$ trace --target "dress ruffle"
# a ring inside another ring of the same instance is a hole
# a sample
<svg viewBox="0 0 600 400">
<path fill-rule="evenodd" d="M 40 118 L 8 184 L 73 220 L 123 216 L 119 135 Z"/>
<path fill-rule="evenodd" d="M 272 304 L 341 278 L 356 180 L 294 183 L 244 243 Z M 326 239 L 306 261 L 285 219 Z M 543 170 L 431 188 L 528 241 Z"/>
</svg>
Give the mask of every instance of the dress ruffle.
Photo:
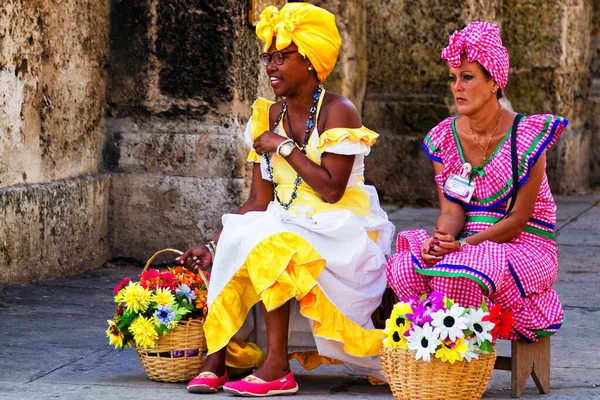
<svg viewBox="0 0 600 400">
<path fill-rule="evenodd" d="M 283 232 L 271 236 L 263 240 L 250 252 L 245 263 L 217 296 L 210 307 L 204 327 L 209 354 L 213 353 L 225 347 L 232 337 L 241 327 L 251 307 L 259 301 L 263 302 L 268 312 L 276 309 L 294 297 L 299 301 L 301 314 L 313 321 L 313 334 L 318 337 L 342 343 L 345 352 L 353 356 L 364 357 L 377 355 L 384 336 L 381 330 L 363 328 L 343 315 L 327 298 L 317 284 L 316 279 L 325 266 L 325 262 L 307 241 L 295 233 Z"/>
<path fill-rule="evenodd" d="M 259 97 L 252 106 L 253 112 L 244 135 L 245 141 L 250 150 L 247 161 L 257 163 L 261 162 L 261 158 L 253 148 L 253 141 L 264 132 L 270 130 L 269 121 L 269 111 L 271 106 L 275 102 Z"/>
<path fill-rule="evenodd" d="M 318 149 L 320 153 L 326 152 L 330 152 L 338 154 L 353 155 L 368 153 L 369 149 L 374 145 L 379 135 L 373 131 L 363 126 L 360 128 L 335 128 L 324 131 L 319 137 L 318 142 Z"/>
</svg>

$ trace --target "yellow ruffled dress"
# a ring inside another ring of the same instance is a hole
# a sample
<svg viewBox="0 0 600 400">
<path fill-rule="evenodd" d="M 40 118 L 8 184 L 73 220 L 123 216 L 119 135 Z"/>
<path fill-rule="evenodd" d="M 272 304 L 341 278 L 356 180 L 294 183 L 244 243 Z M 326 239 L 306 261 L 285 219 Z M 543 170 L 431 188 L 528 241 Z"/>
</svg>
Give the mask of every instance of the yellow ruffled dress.
<svg viewBox="0 0 600 400">
<path fill-rule="evenodd" d="M 318 165 L 324 152 L 356 156 L 354 166 L 343 198 L 335 204 L 327 203 L 304 182 L 299 186 L 297 198 L 288 211 L 273 201 L 266 211 L 223 215 L 223 226 L 213 266 L 208 299 L 209 310 L 204 328 L 210 354 L 228 345 L 227 364 L 234 367 L 249 367 L 261 362 L 260 347 L 266 347 L 266 342 L 260 308 L 251 312 L 253 306 L 262 300 L 267 310 L 274 310 L 293 298 L 290 319 L 289 352 L 309 370 L 323 363 L 341 362 L 354 372 L 382 378 L 378 354 L 384 335 L 373 327 L 370 316 L 380 303 L 386 284 L 385 267 L 395 229 L 381 208 L 374 188 L 363 183 L 364 159 L 378 136 L 375 132 L 363 127 L 355 129 L 338 128 L 325 131 L 320 136 L 316 128 L 312 133 L 307 148 L 307 156 Z M 260 98 L 253 104 L 253 114 L 247 126 L 245 139 L 250 148 L 249 161 L 261 163 L 263 179 L 269 180 L 265 161 L 252 150 L 253 139 L 269 128 L 269 108 L 273 102 Z M 280 198 L 286 202 L 293 190 L 296 172 L 283 158 L 272 154 L 271 163 Z M 258 342 L 258 346 L 245 343 L 249 338 Z M 285 136 L 281 123 L 276 132 Z"/>
</svg>

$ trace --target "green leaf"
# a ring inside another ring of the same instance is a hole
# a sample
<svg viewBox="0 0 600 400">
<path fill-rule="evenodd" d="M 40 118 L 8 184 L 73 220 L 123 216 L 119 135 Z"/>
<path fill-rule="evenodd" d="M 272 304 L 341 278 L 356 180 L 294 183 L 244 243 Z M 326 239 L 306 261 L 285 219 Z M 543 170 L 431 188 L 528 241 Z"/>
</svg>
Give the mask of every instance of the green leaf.
<svg viewBox="0 0 600 400">
<path fill-rule="evenodd" d="M 444 301 L 445 307 L 448 309 L 450 309 L 454 303 L 452 300 L 446 297 L 445 296 Z"/>
<path fill-rule="evenodd" d="M 121 316 L 117 326 L 119 330 L 123 331 L 126 328 L 134 321 L 137 319 L 138 315 L 137 313 L 129 311 L 125 311 L 122 316 Z"/>
<path fill-rule="evenodd" d="M 494 351 L 492 343 L 490 341 L 486 340 L 480 345 L 480 349 L 488 353 L 492 353 Z"/>
<path fill-rule="evenodd" d="M 421 296 L 419 299 L 419 301 L 422 301 L 427 298 L 428 294 L 426 293 L 422 295 Z"/>
<path fill-rule="evenodd" d="M 485 312 L 489 312 L 485 298 L 484 296 L 482 299 L 482 302 L 480 308 Z"/>
</svg>

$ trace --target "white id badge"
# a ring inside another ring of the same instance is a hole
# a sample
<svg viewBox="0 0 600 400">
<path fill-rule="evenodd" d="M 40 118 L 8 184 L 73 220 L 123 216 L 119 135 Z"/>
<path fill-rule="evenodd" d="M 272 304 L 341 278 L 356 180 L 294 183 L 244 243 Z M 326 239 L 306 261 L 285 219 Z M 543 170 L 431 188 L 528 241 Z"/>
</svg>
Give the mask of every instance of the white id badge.
<svg viewBox="0 0 600 400">
<path fill-rule="evenodd" d="M 469 173 L 471 172 L 472 168 L 468 162 L 463 165 L 463 171 L 461 175 L 451 174 L 444 184 L 444 193 L 451 197 L 462 201 L 466 203 L 469 202 L 474 192 L 475 186 L 475 182 L 469 182 Z"/>
</svg>

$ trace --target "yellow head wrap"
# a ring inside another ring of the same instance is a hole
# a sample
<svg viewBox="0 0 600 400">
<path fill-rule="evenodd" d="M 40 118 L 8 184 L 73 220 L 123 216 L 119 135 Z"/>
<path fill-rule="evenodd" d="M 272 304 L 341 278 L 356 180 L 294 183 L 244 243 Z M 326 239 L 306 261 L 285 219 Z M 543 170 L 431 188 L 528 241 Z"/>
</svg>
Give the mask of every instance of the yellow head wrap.
<svg viewBox="0 0 600 400">
<path fill-rule="evenodd" d="M 317 73 L 319 81 L 323 82 L 334 68 L 341 44 L 341 39 L 335 23 L 335 16 L 326 10 L 307 3 L 288 3 L 280 10 L 273 6 L 266 7 L 260 15 L 260 20 L 256 28 L 257 37 L 265 42 L 264 51 L 268 51 L 271 46 L 273 37 L 276 36 L 276 49 L 280 50 L 286 48 L 293 42 L 297 45 L 299 53 L 310 60 Z"/>
</svg>

